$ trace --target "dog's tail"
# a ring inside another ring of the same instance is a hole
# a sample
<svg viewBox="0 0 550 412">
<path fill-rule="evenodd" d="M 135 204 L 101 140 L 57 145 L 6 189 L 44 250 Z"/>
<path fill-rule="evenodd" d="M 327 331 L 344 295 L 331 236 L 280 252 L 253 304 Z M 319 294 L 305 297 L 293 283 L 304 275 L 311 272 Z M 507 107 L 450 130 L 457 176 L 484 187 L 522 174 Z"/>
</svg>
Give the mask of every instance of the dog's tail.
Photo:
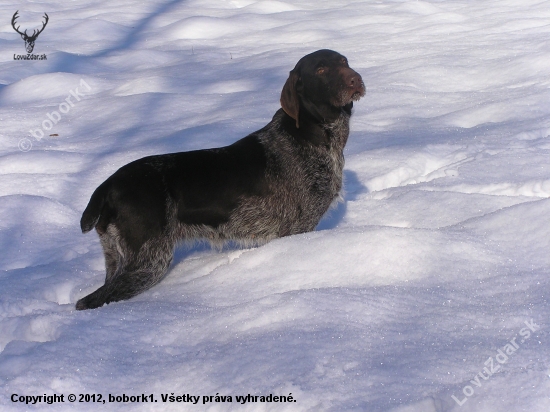
<svg viewBox="0 0 550 412">
<path fill-rule="evenodd" d="M 88 204 L 82 215 L 80 223 L 82 233 L 86 233 L 93 229 L 97 224 L 99 220 L 106 201 L 109 186 L 107 180 L 97 188 L 92 195 Z"/>
</svg>

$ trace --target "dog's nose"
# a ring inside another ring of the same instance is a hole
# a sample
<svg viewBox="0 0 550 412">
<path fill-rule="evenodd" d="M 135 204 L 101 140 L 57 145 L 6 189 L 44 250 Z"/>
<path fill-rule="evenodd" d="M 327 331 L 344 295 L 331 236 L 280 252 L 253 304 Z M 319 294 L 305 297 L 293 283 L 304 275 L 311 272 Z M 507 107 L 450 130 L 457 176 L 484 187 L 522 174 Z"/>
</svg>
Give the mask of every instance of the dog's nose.
<svg viewBox="0 0 550 412">
<path fill-rule="evenodd" d="M 346 82 L 348 87 L 352 89 L 360 89 L 364 88 L 362 78 L 358 73 L 351 69 L 347 69 L 349 70 L 346 77 Z"/>
</svg>

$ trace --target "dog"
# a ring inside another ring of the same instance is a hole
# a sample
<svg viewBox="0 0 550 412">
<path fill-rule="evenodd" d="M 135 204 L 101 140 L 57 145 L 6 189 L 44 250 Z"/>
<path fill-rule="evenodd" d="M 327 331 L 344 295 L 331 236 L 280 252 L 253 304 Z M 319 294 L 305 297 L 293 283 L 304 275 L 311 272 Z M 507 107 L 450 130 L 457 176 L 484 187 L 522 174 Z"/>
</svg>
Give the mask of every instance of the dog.
<svg viewBox="0 0 550 412">
<path fill-rule="evenodd" d="M 260 245 L 276 238 L 312 231 L 329 208 L 340 196 L 344 163 L 343 150 L 349 136 L 349 122 L 354 102 L 365 95 L 365 87 L 361 76 L 349 67 L 347 58 L 332 50 L 319 50 L 301 58 L 289 75 L 282 90 L 280 101 L 282 107 L 265 127 L 225 147 L 145 157 L 123 166 L 96 189 L 83 213 L 80 224 L 83 233 L 96 229 L 104 252 L 106 271 L 105 285 L 76 302 L 76 310 L 98 308 L 107 303 L 128 299 L 150 288 L 161 280 L 170 266 L 176 245 L 184 241 L 205 240 L 218 247 L 230 241 L 243 245 Z"/>
</svg>

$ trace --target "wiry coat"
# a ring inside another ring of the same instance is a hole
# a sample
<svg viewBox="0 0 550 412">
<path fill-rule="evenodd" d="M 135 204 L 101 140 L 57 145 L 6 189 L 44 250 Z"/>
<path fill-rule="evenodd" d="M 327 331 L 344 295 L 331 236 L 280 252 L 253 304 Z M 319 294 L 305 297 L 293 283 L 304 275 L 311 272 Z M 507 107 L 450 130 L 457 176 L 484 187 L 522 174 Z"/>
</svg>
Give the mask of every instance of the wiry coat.
<svg viewBox="0 0 550 412">
<path fill-rule="evenodd" d="M 301 59 L 289 76 L 281 95 L 282 109 L 278 110 L 268 125 L 227 147 L 146 157 L 122 167 L 95 190 L 80 221 L 83 233 L 95 228 L 100 238 L 106 261 L 106 284 L 77 302 L 76 309 L 96 308 L 106 303 L 131 298 L 156 284 L 165 274 L 172 260 L 174 248 L 178 242 L 202 239 L 218 246 L 229 240 L 247 244 L 262 244 L 275 238 L 313 230 L 341 190 L 344 163 L 343 150 L 348 138 L 352 103 L 364 95 L 365 89 L 361 77 L 347 65 L 347 60 L 335 51 L 320 50 Z"/>
</svg>

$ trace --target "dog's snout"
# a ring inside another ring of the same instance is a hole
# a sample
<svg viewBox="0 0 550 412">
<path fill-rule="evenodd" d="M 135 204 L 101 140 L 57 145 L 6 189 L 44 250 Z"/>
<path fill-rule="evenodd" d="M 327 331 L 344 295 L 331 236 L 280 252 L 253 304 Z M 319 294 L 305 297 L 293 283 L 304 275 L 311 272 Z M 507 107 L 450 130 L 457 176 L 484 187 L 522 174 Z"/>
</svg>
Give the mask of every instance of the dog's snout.
<svg viewBox="0 0 550 412">
<path fill-rule="evenodd" d="M 356 73 L 355 74 L 351 76 L 348 80 L 348 86 L 352 88 L 358 87 L 357 86 L 357 85 L 362 83 L 361 77 Z"/>
<path fill-rule="evenodd" d="M 362 95 L 365 91 L 365 87 L 361 76 L 357 73 L 356 72 L 356 76 L 353 77 L 350 82 L 350 86 L 353 88 L 357 89 Z"/>
<path fill-rule="evenodd" d="M 365 87 L 362 78 L 358 73 L 351 69 L 348 69 L 345 78 L 345 83 L 348 89 L 350 94 L 350 98 L 353 100 L 357 100 L 361 97 L 365 95 Z"/>
<path fill-rule="evenodd" d="M 351 89 L 357 90 L 361 90 L 365 87 L 364 86 L 362 78 L 358 73 L 353 70 L 348 68 L 345 72 L 344 78 L 345 80 L 345 84 Z"/>
</svg>

